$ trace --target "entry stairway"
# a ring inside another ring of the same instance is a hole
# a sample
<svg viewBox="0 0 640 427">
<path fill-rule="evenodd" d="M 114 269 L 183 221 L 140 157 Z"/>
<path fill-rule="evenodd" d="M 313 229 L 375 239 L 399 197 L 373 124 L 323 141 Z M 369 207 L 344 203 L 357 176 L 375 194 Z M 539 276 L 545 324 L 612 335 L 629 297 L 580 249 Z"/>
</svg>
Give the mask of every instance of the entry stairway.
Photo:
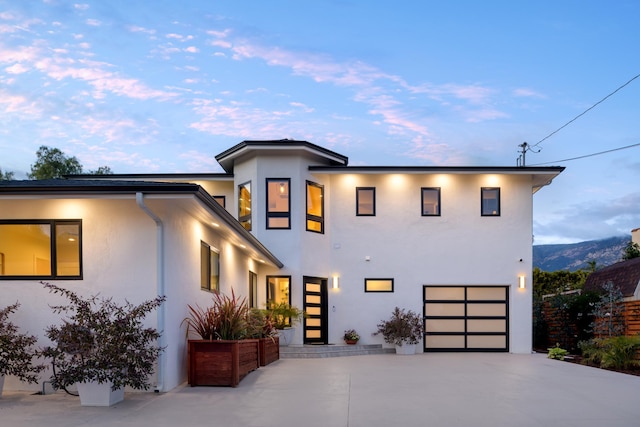
<svg viewBox="0 0 640 427">
<path fill-rule="evenodd" d="M 280 347 L 280 359 L 295 358 L 318 358 L 339 357 L 361 355 L 384 354 L 395 353 L 395 348 L 383 348 L 381 344 L 367 345 L 346 345 L 331 344 L 327 345 L 292 345 Z"/>
</svg>

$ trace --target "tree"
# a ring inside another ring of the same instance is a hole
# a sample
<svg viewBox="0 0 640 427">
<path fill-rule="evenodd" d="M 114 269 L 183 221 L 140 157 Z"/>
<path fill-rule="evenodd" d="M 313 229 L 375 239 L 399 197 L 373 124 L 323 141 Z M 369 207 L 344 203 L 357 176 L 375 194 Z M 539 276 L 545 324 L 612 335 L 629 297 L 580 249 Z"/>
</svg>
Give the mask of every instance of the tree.
<svg viewBox="0 0 640 427">
<path fill-rule="evenodd" d="M 623 295 L 619 287 L 610 281 L 602 285 L 603 292 L 600 296 L 599 301 L 594 304 L 594 308 L 592 312 L 594 320 L 591 326 L 595 335 L 603 337 L 609 337 L 623 335 L 625 331 Z"/>
<path fill-rule="evenodd" d="M 0 181 L 5 180 L 13 180 L 14 176 L 14 172 L 6 171 L 8 172 L 2 172 L 2 170 L 0 167 Z"/>
<path fill-rule="evenodd" d="M 52 148 L 45 146 L 41 146 L 36 153 L 37 159 L 35 164 L 31 165 L 31 171 L 28 175 L 29 178 L 38 180 L 45 179 L 60 178 L 64 175 L 74 174 L 78 174 L 82 173 L 82 166 L 75 156 L 68 157 L 60 150 L 56 148 Z"/>
<path fill-rule="evenodd" d="M 629 241 L 626 246 L 622 258 L 624 261 L 640 257 L 640 245 L 632 241 Z"/>
<path fill-rule="evenodd" d="M 47 179 L 60 178 L 66 175 L 83 174 L 83 167 L 79 161 L 75 156 L 68 157 L 59 149 L 45 146 L 41 146 L 36 153 L 37 159 L 35 164 L 31 165 L 31 173 L 27 174 L 30 179 Z M 109 166 L 102 166 L 94 171 L 89 171 L 89 174 L 113 174 Z"/>
</svg>

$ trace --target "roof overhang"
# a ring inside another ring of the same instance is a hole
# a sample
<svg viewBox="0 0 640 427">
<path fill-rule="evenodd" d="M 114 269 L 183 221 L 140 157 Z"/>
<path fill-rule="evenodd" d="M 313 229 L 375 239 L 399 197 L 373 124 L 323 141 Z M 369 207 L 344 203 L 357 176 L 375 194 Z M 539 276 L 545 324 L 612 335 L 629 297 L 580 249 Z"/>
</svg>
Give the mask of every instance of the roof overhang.
<svg viewBox="0 0 640 427">
<path fill-rule="evenodd" d="M 562 172 L 565 168 L 560 166 L 540 167 L 516 167 L 472 166 L 310 166 L 309 171 L 313 173 L 332 174 L 391 174 L 395 173 L 402 174 L 493 174 L 520 175 L 528 175 L 532 177 L 532 190 L 534 194 L 541 188 L 547 185 L 551 184 L 552 180 Z"/>
</svg>

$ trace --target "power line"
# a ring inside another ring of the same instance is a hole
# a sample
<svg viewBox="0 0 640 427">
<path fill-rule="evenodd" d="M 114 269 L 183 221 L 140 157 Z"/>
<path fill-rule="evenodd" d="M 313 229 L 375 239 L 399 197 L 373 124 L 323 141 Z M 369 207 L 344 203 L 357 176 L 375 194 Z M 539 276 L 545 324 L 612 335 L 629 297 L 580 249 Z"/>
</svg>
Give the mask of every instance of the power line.
<svg viewBox="0 0 640 427">
<path fill-rule="evenodd" d="M 584 111 L 560 127 L 536 143 L 531 148 L 537 147 L 541 143 L 557 133 L 561 130 L 566 127 L 591 110 L 622 89 L 628 85 L 633 81 L 639 77 L 640 77 L 640 74 L 633 77 L 625 83 L 613 91 Z"/>
<path fill-rule="evenodd" d="M 634 144 L 609 150 L 590 154 L 572 158 L 549 162 L 535 164 L 529 166 L 541 166 L 550 164 L 571 161 L 591 157 L 608 153 L 622 150 L 635 147 L 640 146 L 640 143 Z"/>
</svg>

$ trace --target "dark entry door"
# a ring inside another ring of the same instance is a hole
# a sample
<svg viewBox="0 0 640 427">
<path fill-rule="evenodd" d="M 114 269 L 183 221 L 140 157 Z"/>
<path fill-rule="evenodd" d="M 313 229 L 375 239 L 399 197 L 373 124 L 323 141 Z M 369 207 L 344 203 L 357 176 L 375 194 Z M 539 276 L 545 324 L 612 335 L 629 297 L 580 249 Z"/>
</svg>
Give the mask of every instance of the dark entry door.
<svg viewBox="0 0 640 427">
<path fill-rule="evenodd" d="M 306 313 L 306 316 L 303 322 L 304 336 L 304 344 L 327 344 L 328 336 L 328 315 L 327 278 L 303 277 L 304 287 L 304 301 L 303 308 Z"/>
</svg>

